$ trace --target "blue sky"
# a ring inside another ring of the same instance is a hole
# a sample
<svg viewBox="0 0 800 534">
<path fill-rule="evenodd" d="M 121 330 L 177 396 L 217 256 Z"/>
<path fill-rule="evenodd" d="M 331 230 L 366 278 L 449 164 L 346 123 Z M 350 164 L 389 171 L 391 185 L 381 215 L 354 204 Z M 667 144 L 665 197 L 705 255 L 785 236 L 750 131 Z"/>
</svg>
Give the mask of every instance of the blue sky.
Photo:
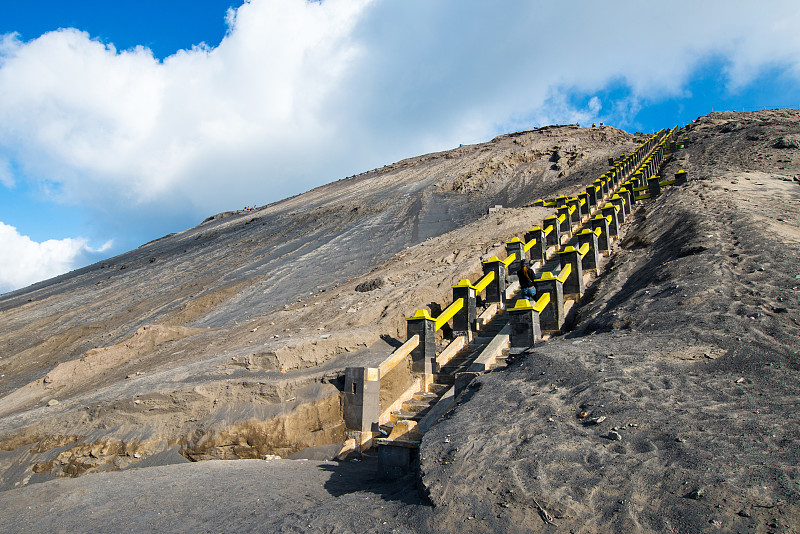
<svg viewBox="0 0 800 534">
<path fill-rule="evenodd" d="M 669 9 L 633 0 L 614 3 L 452 0 L 354 0 L 150 1 L 67 1 L 0 3 L 0 211 L 0 292 L 8 291 L 130 249 L 155 238 L 193 226 L 211 214 L 250 205 L 262 205 L 353 174 L 422 153 L 488 140 L 498 134 L 554 123 L 603 122 L 632 131 L 649 131 L 690 121 L 713 110 L 800 106 L 800 5 L 795 0 L 770 2 L 770 9 L 744 1 L 672 1 Z"/>
</svg>

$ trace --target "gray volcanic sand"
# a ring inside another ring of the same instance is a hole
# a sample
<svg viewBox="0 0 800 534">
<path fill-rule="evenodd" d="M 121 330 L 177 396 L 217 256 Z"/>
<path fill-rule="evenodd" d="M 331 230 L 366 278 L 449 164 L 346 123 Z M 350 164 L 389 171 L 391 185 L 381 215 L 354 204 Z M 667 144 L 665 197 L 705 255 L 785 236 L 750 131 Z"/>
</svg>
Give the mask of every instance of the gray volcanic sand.
<svg viewBox="0 0 800 534">
<path fill-rule="evenodd" d="M 689 171 L 690 184 L 666 189 L 663 195 L 638 207 L 606 269 L 587 292 L 567 334 L 535 346 L 503 368 L 480 376 L 460 399 L 457 407 L 424 436 L 418 476 L 385 483 L 374 478 L 374 458 L 356 462 L 271 461 L 203 462 L 95 474 L 28 485 L 0 493 L 0 527 L 8 531 L 52 532 L 62 525 L 65 531 L 113 532 L 118 531 L 413 532 L 797 532 L 800 519 L 800 429 L 797 411 L 800 340 L 800 150 L 792 142 L 800 133 L 800 113 L 794 109 L 742 114 L 716 112 L 688 127 L 689 145 L 666 165 L 665 177 L 682 168 Z M 416 302 L 447 302 L 450 271 L 429 268 L 426 283 L 445 277 L 446 283 Z M 446 259 L 453 236 L 406 250 L 414 258 L 419 250 Z M 407 255 L 385 263 L 384 279 L 410 259 Z M 515 209 L 482 220 L 474 231 L 491 228 L 487 222 L 517 215 Z M 479 254 L 491 253 L 492 239 Z M 350 283 L 372 279 L 372 273 Z"/>
<path fill-rule="evenodd" d="M 291 460 L 262 460 L 214 461 L 155 467 L 89 475 L 76 479 L 61 479 L 12 491 L 0 492 L 0 528 L 4 532 L 190 532 L 199 533 L 246 532 L 412 532 L 400 525 L 419 523 L 414 514 L 427 508 L 414 490 L 413 478 L 391 482 L 377 481 L 375 460 L 355 463 L 317 462 Z"/>
<path fill-rule="evenodd" d="M 797 531 L 800 524 L 800 441 L 798 379 L 800 327 L 800 183 L 791 179 L 800 171 L 798 154 L 772 148 L 779 125 L 755 141 L 752 130 L 765 127 L 751 116 L 712 114 L 689 130 L 689 148 L 666 167 L 669 175 L 682 167 L 690 172 L 690 183 L 638 208 L 633 223 L 625 225 L 622 248 L 585 298 L 571 333 L 531 349 L 507 370 L 482 376 L 446 423 L 438 425 L 424 437 L 422 477 L 434 504 L 450 511 L 438 514 L 444 530 L 525 532 L 548 521 L 575 532 L 610 532 Z M 771 156 L 790 159 L 788 173 L 764 171 L 759 162 Z M 798 112 L 792 112 L 789 124 L 796 133 Z M 780 113 L 755 115 L 779 121 Z"/>
</svg>

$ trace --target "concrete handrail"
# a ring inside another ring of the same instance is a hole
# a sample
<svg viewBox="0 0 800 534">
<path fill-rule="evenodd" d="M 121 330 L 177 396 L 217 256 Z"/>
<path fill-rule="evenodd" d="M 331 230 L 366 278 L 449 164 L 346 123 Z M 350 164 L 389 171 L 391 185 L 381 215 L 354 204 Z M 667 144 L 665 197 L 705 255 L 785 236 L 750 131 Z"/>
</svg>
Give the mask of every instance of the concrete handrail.
<svg viewBox="0 0 800 534">
<path fill-rule="evenodd" d="M 550 302 L 550 293 L 543 293 L 534 305 L 533 308 L 537 313 L 541 314 L 542 312 Z"/>
<path fill-rule="evenodd" d="M 464 298 L 459 298 L 442 311 L 438 318 L 435 319 L 435 330 L 437 331 L 443 327 L 455 314 L 463 308 L 464 304 Z"/>
<path fill-rule="evenodd" d="M 486 288 L 490 284 L 494 281 L 495 277 L 494 271 L 490 271 L 483 276 L 475 285 L 475 289 L 478 294 L 483 292 Z"/>
<path fill-rule="evenodd" d="M 529 242 L 524 244 L 523 248 L 526 253 L 531 248 L 537 243 L 537 242 L 536 238 L 534 238 L 529 241 Z"/>
<path fill-rule="evenodd" d="M 564 265 L 559 274 L 556 278 L 563 283 L 565 283 L 571 273 L 572 268 L 570 264 L 566 264 L 568 265 Z"/>
<path fill-rule="evenodd" d="M 407 340 L 404 344 L 399 347 L 388 357 L 378 365 L 379 376 L 384 376 L 390 371 L 399 363 L 405 359 L 419 344 L 419 335 L 414 335 Z"/>
</svg>

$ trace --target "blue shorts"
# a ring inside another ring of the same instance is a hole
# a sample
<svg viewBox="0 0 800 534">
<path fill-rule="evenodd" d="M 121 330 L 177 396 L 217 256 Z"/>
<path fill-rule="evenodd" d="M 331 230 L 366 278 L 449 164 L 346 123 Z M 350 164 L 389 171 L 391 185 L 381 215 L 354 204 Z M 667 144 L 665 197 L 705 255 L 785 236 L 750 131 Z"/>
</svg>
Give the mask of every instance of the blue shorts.
<svg viewBox="0 0 800 534">
<path fill-rule="evenodd" d="M 531 288 L 522 288 L 520 292 L 519 298 L 521 298 L 531 300 L 535 299 L 536 291 L 537 290 L 533 287 L 529 287 Z"/>
</svg>

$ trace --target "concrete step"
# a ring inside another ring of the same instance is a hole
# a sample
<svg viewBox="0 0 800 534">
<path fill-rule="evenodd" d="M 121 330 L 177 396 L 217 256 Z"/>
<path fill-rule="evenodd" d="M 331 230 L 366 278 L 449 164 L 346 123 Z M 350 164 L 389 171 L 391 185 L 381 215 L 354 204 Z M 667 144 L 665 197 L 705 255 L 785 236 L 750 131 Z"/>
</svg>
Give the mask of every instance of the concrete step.
<svg viewBox="0 0 800 534">
<path fill-rule="evenodd" d="M 437 397 L 445 392 L 449 389 L 449 385 L 438 383 L 433 383 L 428 385 L 429 392 L 437 395 Z"/>
<path fill-rule="evenodd" d="M 438 400 L 438 396 L 434 396 L 433 398 L 425 400 L 411 399 L 402 403 L 402 409 L 409 412 L 414 413 L 420 412 L 428 409 Z"/>
<path fill-rule="evenodd" d="M 391 412 L 390 416 L 390 420 L 395 423 L 402 420 L 409 420 L 418 421 L 423 418 L 427 410 L 420 412 L 411 412 L 403 409 Z"/>
<path fill-rule="evenodd" d="M 460 365 L 469 360 L 471 351 L 466 352 L 463 350 L 449 360 L 445 365 Z"/>
<path fill-rule="evenodd" d="M 452 375 L 458 372 L 466 370 L 471 364 L 474 359 L 471 359 L 462 363 L 458 365 L 451 365 L 449 364 L 441 368 L 437 374 L 438 376 L 445 375 Z"/>
<path fill-rule="evenodd" d="M 447 388 L 455 384 L 455 374 L 439 374 L 434 376 L 437 385 L 446 385 Z"/>
<path fill-rule="evenodd" d="M 414 399 L 423 400 L 435 400 L 439 398 L 439 397 L 440 396 L 435 393 L 431 392 L 416 392 L 418 393 L 414 393 L 413 397 Z"/>
</svg>

